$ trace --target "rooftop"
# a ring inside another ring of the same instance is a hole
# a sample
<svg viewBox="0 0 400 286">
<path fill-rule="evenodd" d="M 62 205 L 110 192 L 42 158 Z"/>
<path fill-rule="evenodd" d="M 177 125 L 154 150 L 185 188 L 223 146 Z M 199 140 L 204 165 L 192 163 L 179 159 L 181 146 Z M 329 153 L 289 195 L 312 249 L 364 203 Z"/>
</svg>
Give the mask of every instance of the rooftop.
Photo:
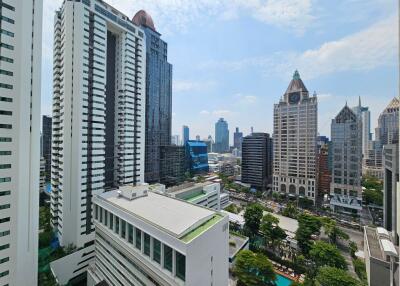
<svg viewBox="0 0 400 286">
<path fill-rule="evenodd" d="M 245 236 L 243 236 L 239 234 L 234 233 L 230 233 L 229 236 L 229 256 L 231 259 L 241 250 L 245 247 L 249 240 L 249 238 Z"/>
<path fill-rule="evenodd" d="M 367 239 L 365 242 L 365 247 L 368 247 L 369 254 L 370 256 L 383 261 L 387 261 L 387 255 L 397 255 L 398 251 L 391 241 L 390 242 L 391 238 L 386 230 L 382 228 L 377 228 L 377 229 L 370 227 L 364 227 L 364 232 Z"/>
<path fill-rule="evenodd" d="M 148 191 L 147 195 L 130 200 L 119 194 L 117 190 L 104 193 L 97 197 L 102 199 L 150 224 L 152 224 L 173 236 L 186 242 L 188 242 L 219 221 L 223 218 L 223 216 L 211 210 L 201 207 L 173 198 L 160 194 Z M 132 186 L 130 188 L 136 188 Z"/>
</svg>

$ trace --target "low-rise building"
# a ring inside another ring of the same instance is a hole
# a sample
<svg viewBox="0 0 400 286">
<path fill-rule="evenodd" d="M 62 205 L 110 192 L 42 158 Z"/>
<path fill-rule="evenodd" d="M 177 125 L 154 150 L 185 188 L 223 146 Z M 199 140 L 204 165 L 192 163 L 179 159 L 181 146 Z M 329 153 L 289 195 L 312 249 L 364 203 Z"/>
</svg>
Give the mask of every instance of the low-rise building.
<svg viewBox="0 0 400 286">
<path fill-rule="evenodd" d="M 399 286 L 398 275 L 393 274 L 398 271 L 398 262 L 394 262 L 398 257 L 398 251 L 392 242 L 393 238 L 387 230 L 381 227 L 375 228 L 364 226 L 364 253 L 366 268 L 368 283 L 369 286 L 377 286 L 390 285 Z"/>
<path fill-rule="evenodd" d="M 229 198 L 229 194 L 225 192 L 220 194 L 220 208 L 223 209 L 227 207 L 230 203 Z"/>
<path fill-rule="evenodd" d="M 240 251 L 249 249 L 249 238 L 245 236 L 240 235 L 236 233 L 230 233 L 229 236 L 229 268 L 232 269 L 234 265 L 236 257 Z"/>
<path fill-rule="evenodd" d="M 154 192 L 149 191 L 149 186 L 124 186 L 116 190 L 93 197 L 94 209 L 95 237 L 95 258 L 88 271 L 88 285 L 92 286 L 102 282 L 106 285 L 144 285 L 148 286 L 159 285 L 171 286 L 228 285 L 228 265 L 229 249 L 228 242 L 229 234 L 228 217 L 220 213 Z"/>
</svg>

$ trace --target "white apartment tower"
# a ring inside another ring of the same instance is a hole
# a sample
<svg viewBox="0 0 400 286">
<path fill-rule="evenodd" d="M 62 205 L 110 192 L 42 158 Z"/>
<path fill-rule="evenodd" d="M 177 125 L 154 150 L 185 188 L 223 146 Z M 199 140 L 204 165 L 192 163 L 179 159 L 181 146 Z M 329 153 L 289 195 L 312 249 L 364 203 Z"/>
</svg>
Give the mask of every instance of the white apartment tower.
<svg viewBox="0 0 400 286">
<path fill-rule="evenodd" d="M 364 158 L 368 157 L 368 152 L 371 146 L 372 137 L 371 130 L 371 126 L 370 122 L 371 114 L 368 107 L 366 107 L 362 106 L 361 101 L 361 97 L 359 97 L 359 102 L 358 106 L 352 108 L 352 111 L 356 113 L 356 115 L 360 117 L 362 122 L 362 153 Z"/>
<path fill-rule="evenodd" d="M 274 105 L 274 136 L 273 134 L 274 154 L 273 187 L 274 191 L 284 193 L 290 196 L 299 196 L 308 198 L 315 201 L 317 189 L 316 172 L 316 164 L 317 146 L 316 142 L 317 134 L 317 98 L 315 94 L 310 98 L 308 91 L 300 77 L 298 71 L 295 71 L 293 78 L 279 103 Z"/>
<path fill-rule="evenodd" d="M 41 0 L 2 0 L 0 4 L 0 137 L 0 285 L 37 285 L 38 243 L 39 181 L 40 147 L 41 58 L 42 10 L 43 4 Z"/>
<path fill-rule="evenodd" d="M 67 1 L 56 11 L 54 26 L 54 70 L 52 166 L 52 191 L 51 200 L 52 222 L 62 246 L 73 245 L 79 248 L 91 244 L 94 238 L 94 230 L 92 214 L 92 196 L 114 188 L 120 185 L 142 183 L 144 179 L 145 77 L 146 56 L 145 36 L 142 30 L 133 24 L 130 18 L 100 0 Z"/>
</svg>

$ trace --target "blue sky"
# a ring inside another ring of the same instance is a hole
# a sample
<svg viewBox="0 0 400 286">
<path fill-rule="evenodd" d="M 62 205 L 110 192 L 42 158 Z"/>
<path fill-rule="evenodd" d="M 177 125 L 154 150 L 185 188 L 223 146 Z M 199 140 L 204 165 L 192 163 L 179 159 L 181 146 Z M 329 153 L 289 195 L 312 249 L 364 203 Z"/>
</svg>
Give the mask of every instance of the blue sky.
<svg viewBox="0 0 400 286">
<path fill-rule="evenodd" d="M 337 114 L 347 101 L 349 105 L 356 105 L 360 95 L 364 105 L 370 106 L 372 114 L 372 130 L 376 125 L 379 114 L 394 96 L 398 96 L 398 9 L 396 0 L 165 0 L 108 0 L 107 2 L 131 17 L 140 9 L 144 9 L 152 15 L 157 30 L 162 33 L 169 46 L 169 60 L 173 65 L 173 134 L 181 134 L 181 125 L 189 125 L 191 139 L 198 134 L 203 138 L 211 134 L 214 138 L 214 125 L 220 116 L 227 120 L 232 135 L 236 125 L 247 134 L 253 125 L 255 131 L 272 133 L 273 104 L 278 102 L 288 86 L 294 70 L 298 69 L 305 84 L 310 92 L 316 91 L 319 97 L 319 133 L 330 136 L 330 120 Z M 62 0 L 44 0 L 43 55 L 43 79 L 42 114 L 51 113 L 52 75 L 52 26 L 54 10 L 60 6 Z"/>
</svg>

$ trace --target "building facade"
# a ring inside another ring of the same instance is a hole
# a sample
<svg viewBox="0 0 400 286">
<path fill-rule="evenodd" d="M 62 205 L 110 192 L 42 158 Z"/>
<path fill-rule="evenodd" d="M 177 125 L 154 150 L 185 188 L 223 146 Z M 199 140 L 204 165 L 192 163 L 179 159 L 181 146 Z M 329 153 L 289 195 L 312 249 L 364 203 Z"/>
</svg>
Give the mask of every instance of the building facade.
<svg viewBox="0 0 400 286">
<path fill-rule="evenodd" d="M 243 132 L 239 132 L 239 128 L 237 126 L 234 134 L 234 146 L 232 147 L 239 149 L 237 150 L 241 150 L 242 146 L 243 136 Z"/>
<path fill-rule="evenodd" d="M 358 106 L 352 108 L 353 112 L 355 112 L 357 116 L 359 116 L 362 122 L 362 149 L 363 157 L 366 158 L 368 154 L 368 150 L 369 151 L 372 138 L 371 129 L 371 114 L 368 107 L 366 107 L 362 106 L 361 101 L 361 97 L 359 97 L 359 102 Z"/>
<path fill-rule="evenodd" d="M 384 156 L 383 155 L 384 161 L 383 165 L 384 167 L 384 195 L 383 204 L 384 212 L 383 210 L 384 228 L 391 232 L 395 242 L 399 242 L 397 226 L 398 222 L 398 215 L 397 202 L 400 198 L 397 194 L 397 187 L 399 179 L 399 149 L 398 144 L 389 144 L 384 146 L 383 150 Z"/>
<path fill-rule="evenodd" d="M 146 116 L 145 124 L 146 124 L 145 149 L 145 181 L 151 183 L 156 182 L 160 182 L 161 166 L 160 162 L 161 152 L 160 148 L 171 144 L 172 106 L 172 66 L 168 61 L 168 48 L 167 43 L 160 38 L 161 34 L 156 31 L 152 18 L 144 10 L 137 12 L 132 21 L 138 26 L 142 27 L 146 36 Z"/>
<path fill-rule="evenodd" d="M 170 186 L 178 184 L 185 180 L 185 174 L 188 169 L 186 159 L 186 151 L 184 146 L 179 146 L 173 145 L 171 146 L 165 146 L 161 147 L 161 175 L 160 179 L 161 183 Z"/>
<path fill-rule="evenodd" d="M 228 285 L 229 251 L 229 220 L 226 215 L 179 200 L 150 191 L 148 186 L 126 186 L 117 191 L 108 192 L 94 198 L 95 209 L 94 213 L 96 230 L 95 245 L 95 259 L 88 271 L 88 286 L 101 285 L 102 281 L 106 285 L 144 285 L 149 286 L 160 285 L 171 286 Z M 154 212 L 153 208 L 162 208 L 164 212 Z"/>
<path fill-rule="evenodd" d="M 52 131 L 52 118 L 48 116 L 44 115 L 42 117 L 42 150 L 41 157 L 42 155 L 45 161 L 45 166 L 46 182 L 50 182 L 51 178 L 51 153 Z"/>
<path fill-rule="evenodd" d="M 40 117 L 41 95 L 42 17 L 43 1 L 37 0 L 9 0 L 0 2 L 1 27 L 0 46 L 0 260 L 0 285 L 24 285 L 28 283 L 37 284 L 38 251 L 39 178 L 40 154 Z"/>
<path fill-rule="evenodd" d="M 213 152 L 222 153 L 229 152 L 229 134 L 228 123 L 222 118 L 221 117 L 215 125 L 215 141 L 214 148 Z"/>
<path fill-rule="evenodd" d="M 54 51 L 53 138 L 51 211 L 52 215 L 52 224 L 62 246 L 72 245 L 80 249 L 92 244 L 94 237 L 94 230 L 92 214 L 92 196 L 124 184 L 144 183 L 145 117 L 145 82 L 146 44 L 144 32 L 122 13 L 102 1 L 87 0 L 82 2 L 65 1 L 55 15 Z M 85 272 L 85 264 L 78 264 L 72 273 L 76 276 Z M 89 257 L 80 257 L 87 262 Z"/>
<path fill-rule="evenodd" d="M 316 147 L 317 129 L 317 98 L 315 94 L 310 97 L 308 91 L 300 77 L 299 73 L 295 71 L 293 78 L 279 103 L 274 105 L 274 133 L 273 137 L 274 153 L 273 190 L 279 192 L 293 196 L 303 196 L 315 201 L 317 189 L 316 170 L 317 146 Z"/>
<path fill-rule="evenodd" d="M 329 195 L 330 193 L 331 176 L 331 172 L 329 166 L 329 144 L 327 143 L 322 145 L 319 149 L 317 164 L 318 168 L 317 167 L 318 181 L 318 196 L 322 198 L 325 195 Z"/>
<path fill-rule="evenodd" d="M 358 214 L 362 209 L 362 188 L 361 184 L 362 168 L 362 119 L 350 109 L 347 104 L 332 121 L 331 126 L 331 134 L 333 162 L 332 177 L 330 192 L 331 199 L 330 201 L 331 209 L 336 212 L 354 214 Z"/>
<path fill-rule="evenodd" d="M 207 146 L 204 142 L 200 141 L 199 141 L 190 140 L 186 142 L 186 157 L 188 170 L 193 174 L 207 173 L 209 170 L 208 159 Z"/>
<path fill-rule="evenodd" d="M 187 141 L 189 141 L 190 135 L 189 127 L 185 125 L 182 128 L 182 145 L 185 146 Z"/>
<path fill-rule="evenodd" d="M 272 156 L 271 151 L 272 139 L 269 134 L 265 133 L 252 133 L 252 134 L 243 138 L 242 149 L 242 170 L 241 179 L 242 183 L 250 184 L 251 186 L 260 190 L 265 190 L 268 184 L 272 183 Z"/>
</svg>

